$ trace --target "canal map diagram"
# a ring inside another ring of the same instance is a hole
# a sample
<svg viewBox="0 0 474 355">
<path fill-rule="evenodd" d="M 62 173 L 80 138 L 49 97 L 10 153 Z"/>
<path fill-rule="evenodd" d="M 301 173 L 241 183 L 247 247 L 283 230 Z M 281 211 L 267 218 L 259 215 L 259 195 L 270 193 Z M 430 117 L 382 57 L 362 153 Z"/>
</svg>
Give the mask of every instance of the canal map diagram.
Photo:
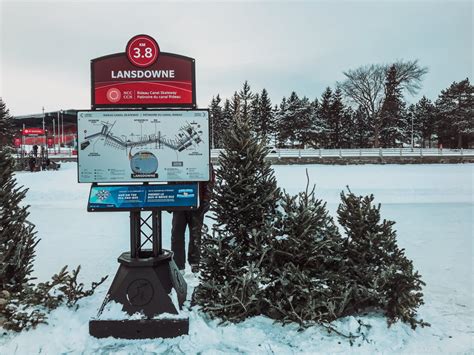
<svg viewBox="0 0 474 355">
<path fill-rule="evenodd" d="M 78 112 L 78 124 L 79 182 L 122 182 L 163 181 L 207 181 L 209 177 L 209 119 L 207 110 L 170 110 L 168 111 L 84 111 Z"/>
</svg>

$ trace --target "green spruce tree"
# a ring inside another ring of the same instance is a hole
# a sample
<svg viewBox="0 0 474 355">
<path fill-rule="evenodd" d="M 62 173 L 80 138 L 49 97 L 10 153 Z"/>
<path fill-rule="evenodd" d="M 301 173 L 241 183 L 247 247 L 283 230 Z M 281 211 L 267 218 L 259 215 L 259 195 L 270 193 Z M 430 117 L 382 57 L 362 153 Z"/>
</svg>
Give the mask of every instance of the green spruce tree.
<svg viewBox="0 0 474 355">
<path fill-rule="evenodd" d="M 0 285 L 0 327 L 15 331 L 19 331 L 33 327 L 46 321 L 46 311 L 54 309 L 65 303 L 71 307 L 76 305 L 77 301 L 83 297 L 91 295 L 94 291 L 106 278 L 97 283 L 93 283 L 91 289 L 85 290 L 83 284 L 78 282 L 77 277 L 81 267 L 69 273 L 66 266 L 49 281 L 35 285 L 31 283 L 36 246 L 39 241 L 34 230 L 34 225 L 27 220 L 29 214 L 28 210 L 29 206 L 20 206 L 28 190 L 18 186 L 14 176 L 14 162 L 3 147 L 0 147 Z"/>
<path fill-rule="evenodd" d="M 251 103 L 253 99 L 254 94 L 252 93 L 251 88 L 247 81 L 245 81 L 241 89 L 238 94 L 240 105 L 240 112 L 239 112 L 242 119 L 246 121 L 248 120 L 250 125 L 251 125 L 255 123 L 250 120 L 251 111 L 250 109 Z"/>
<path fill-rule="evenodd" d="M 248 122 L 237 115 L 234 126 L 226 133 L 224 152 L 220 155 L 211 207 L 215 220 L 211 233 L 203 234 L 201 264 L 200 285 L 195 289 L 194 300 L 205 312 L 225 320 L 239 321 L 253 315 L 261 314 L 264 304 L 262 295 L 264 290 L 259 286 L 268 282 L 268 267 L 273 236 L 277 204 L 280 193 L 272 170 L 265 158 L 268 153 L 266 142 L 257 140 Z"/>
<path fill-rule="evenodd" d="M 317 117 L 317 121 L 321 128 L 318 140 L 320 148 L 327 148 L 331 146 L 331 138 L 334 134 L 334 129 L 331 123 L 332 110 L 333 94 L 331 88 L 327 87 L 321 98 L 321 102 L 318 108 Z"/>
<path fill-rule="evenodd" d="M 25 284 L 31 280 L 31 273 L 33 269 L 33 263 L 35 255 L 35 247 L 39 241 L 36 236 L 34 231 L 34 227 L 27 219 L 29 214 L 28 209 L 29 206 L 20 206 L 21 202 L 25 196 L 28 190 L 18 186 L 14 177 L 14 160 L 8 155 L 4 149 L 0 149 L 0 184 L 1 188 L 0 193 L 0 288 L 9 292 L 20 292 Z"/>
<path fill-rule="evenodd" d="M 438 131 L 441 142 L 445 147 L 460 148 L 466 148 L 470 146 L 474 140 L 474 122 L 473 118 L 474 112 L 474 86 L 470 84 L 469 79 L 467 78 L 459 83 L 453 82 L 449 88 L 443 90 L 436 101 L 436 106 L 438 113 Z"/>
<path fill-rule="evenodd" d="M 352 293 L 352 288 L 347 269 L 344 263 L 344 241 L 328 212 L 325 203 L 315 197 L 314 187 L 310 192 L 307 187 L 305 191 L 293 196 L 285 193 L 281 202 L 282 212 L 278 224 L 280 236 L 276 238 L 272 251 L 273 259 L 271 270 L 271 283 L 266 289 L 266 300 L 268 304 L 268 315 L 283 322 L 296 322 L 303 326 L 317 322 L 322 323 L 331 321 L 343 315 Z"/>
<path fill-rule="evenodd" d="M 403 100 L 401 84 L 398 80 L 398 75 L 396 66 L 392 65 L 388 70 L 385 83 L 385 96 L 379 116 L 381 125 L 380 130 L 380 142 L 382 146 L 387 148 L 396 147 L 408 141 L 408 136 L 407 132 L 409 129 L 407 122 L 407 117 L 405 107 L 405 103 Z"/>
<path fill-rule="evenodd" d="M 271 140 L 271 137 L 273 137 L 276 131 L 276 126 L 274 114 L 272 108 L 272 104 L 267 91 L 264 87 L 260 95 L 259 106 L 259 121 L 257 125 L 262 139 L 266 140 L 267 142 Z"/>
<path fill-rule="evenodd" d="M 405 256 L 404 250 L 398 247 L 396 239 L 396 232 L 393 228 L 395 222 L 386 220 L 381 221 L 380 212 L 380 204 L 374 207 L 373 200 L 373 195 L 363 197 L 354 195 L 349 189 L 349 194 L 341 193 L 341 203 L 337 211 L 339 224 L 344 228 L 347 238 L 346 256 L 351 278 L 357 285 L 357 292 L 353 295 L 354 299 L 348 310 L 350 314 L 369 308 L 374 308 L 384 310 L 390 324 L 398 320 L 409 323 L 414 329 L 418 324 L 425 325 L 423 321 L 416 318 L 416 309 L 423 304 L 423 294 L 421 290 L 424 284 L 418 272 L 414 270 L 412 261 Z"/>
<path fill-rule="evenodd" d="M 332 148 L 341 148 L 342 140 L 342 123 L 344 119 L 344 106 L 342 102 L 342 92 L 340 88 L 337 88 L 333 93 L 329 111 L 329 125 L 331 133 L 329 139 L 329 146 Z"/>
<path fill-rule="evenodd" d="M 1 97 L 0 98 L 0 147 L 4 145 L 11 145 L 13 138 L 14 134 L 14 130 L 13 119 Z"/>
<path fill-rule="evenodd" d="M 211 101 L 211 104 L 209 108 L 210 116 L 210 129 L 211 135 L 210 139 L 211 143 L 211 147 L 212 149 L 216 148 L 220 146 L 220 140 L 223 135 L 222 118 L 222 107 L 220 106 L 221 100 L 219 93 L 215 98 L 213 97 Z"/>
</svg>

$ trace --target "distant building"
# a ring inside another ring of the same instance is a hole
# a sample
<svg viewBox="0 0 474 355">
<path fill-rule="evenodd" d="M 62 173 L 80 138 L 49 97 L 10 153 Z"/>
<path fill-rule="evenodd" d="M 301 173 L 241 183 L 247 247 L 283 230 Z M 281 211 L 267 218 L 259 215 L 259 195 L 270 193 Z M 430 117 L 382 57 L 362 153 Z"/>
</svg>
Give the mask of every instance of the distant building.
<svg viewBox="0 0 474 355">
<path fill-rule="evenodd" d="M 74 146 L 77 135 L 77 110 L 71 109 L 67 110 L 55 111 L 35 114 L 30 114 L 18 116 L 13 116 L 16 130 L 15 138 L 21 137 L 22 130 L 25 128 L 42 128 L 44 123 L 45 136 L 28 136 L 24 137 L 24 144 L 29 145 L 37 144 L 38 145 L 45 145 L 48 139 L 56 145 L 67 146 Z"/>
</svg>

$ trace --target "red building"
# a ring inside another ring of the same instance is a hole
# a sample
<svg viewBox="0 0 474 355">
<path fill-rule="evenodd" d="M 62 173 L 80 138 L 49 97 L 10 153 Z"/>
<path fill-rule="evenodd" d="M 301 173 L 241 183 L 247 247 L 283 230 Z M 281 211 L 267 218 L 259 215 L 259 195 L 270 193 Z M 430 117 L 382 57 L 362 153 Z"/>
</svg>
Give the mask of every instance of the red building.
<svg viewBox="0 0 474 355">
<path fill-rule="evenodd" d="M 65 147 L 71 147 L 75 145 L 75 140 L 77 136 L 77 110 L 70 109 L 68 110 L 64 110 L 25 115 L 17 116 L 13 117 L 17 134 L 15 134 L 15 138 L 23 138 L 23 144 L 28 145 L 46 145 L 47 143 Z M 22 136 L 23 129 L 45 129 L 45 134 L 29 134 Z"/>
</svg>

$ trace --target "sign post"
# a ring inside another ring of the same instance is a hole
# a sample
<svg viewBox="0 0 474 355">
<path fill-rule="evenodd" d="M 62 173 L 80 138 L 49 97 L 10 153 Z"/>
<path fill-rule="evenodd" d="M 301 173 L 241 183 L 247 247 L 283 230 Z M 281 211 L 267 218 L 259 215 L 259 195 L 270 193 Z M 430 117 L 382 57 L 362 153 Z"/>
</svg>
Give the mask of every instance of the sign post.
<svg viewBox="0 0 474 355">
<path fill-rule="evenodd" d="M 111 336 L 128 339 L 166 337 L 174 337 L 188 333 L 189 321 L 187 317 L 180 317 L 179 312 L 187 296 L 187 285 L 173 260 L 173 253 L 162 248 L 162 211 L 193 210 L 199 207 L 199 181 L 209 181 L 210 150 L 209 143 L 209 111 L 196 109 L 195 68 L 195 59 L 175 54 L 162 52 L 157 42 L 149 35 L 137 35 L 128 41 L 125 51 L 91 60 L 91 110 L 78 112 L 78 182 L 92 184 L 87 208 L 88 212 L 130 212 L 130 250 L 121 254 L 118 259 L 120 265 L 97 317 L 89 322 L 89 334 L 99 338 Z M 107 304 L 112 301 L 122 304 L 122 310 L 130 315 L 141 314 L 139 319 L 104 320 L 100 318 Z M 172 301 L 171 293 L 176 294 L 177 304 Z"/>
</svg>

